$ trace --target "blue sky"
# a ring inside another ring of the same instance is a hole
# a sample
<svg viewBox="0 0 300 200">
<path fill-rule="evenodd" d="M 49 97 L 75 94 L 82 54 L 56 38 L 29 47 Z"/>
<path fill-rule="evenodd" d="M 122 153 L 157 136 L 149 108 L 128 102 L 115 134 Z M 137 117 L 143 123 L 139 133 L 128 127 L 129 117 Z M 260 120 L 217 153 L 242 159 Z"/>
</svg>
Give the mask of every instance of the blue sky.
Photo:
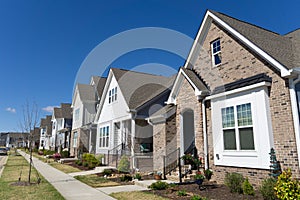
<svg viewBox="0 0 300 200">
<path fill-rule="evenodd" d="M 0 132 L 20 130 L 17 125 L 22 116 L 22 106 L 27 102 L 35 101 L 41 110 L 41 117 L 51 113 L 42 109 L 51 106 L 57 106 L 62 102 L 71 102 L 73 87 L 77 72 L 87 55 L 99 44 L 111 36 L 130 29 L 145 27 L 160 27 L 174 30 L 194 38 L 202 20 L 206 9 L 211 9 L 257 25 L 281 34 L 287 33 L 300 27 L 300 18 L 299 14 L 300 4 L 298 0 L 274 1 L 249 0 L 239 1 L 234 0 L 220 1 L 207 0 L 203 1 L 187 0 L 153 0 L 149 1 L 133 0 L 90 1 L 60 0 L 0 0 L 0 7 Z M 184 59 L 165 51 L 144 49 L 136 51 L 123 55 L 112 63 L 110 67 L 128 68 L 149 63 L 158 63 L 176 69 L 184 64 Z M 164 73 L 158 71 L 154 73 Z"/>
</svg>

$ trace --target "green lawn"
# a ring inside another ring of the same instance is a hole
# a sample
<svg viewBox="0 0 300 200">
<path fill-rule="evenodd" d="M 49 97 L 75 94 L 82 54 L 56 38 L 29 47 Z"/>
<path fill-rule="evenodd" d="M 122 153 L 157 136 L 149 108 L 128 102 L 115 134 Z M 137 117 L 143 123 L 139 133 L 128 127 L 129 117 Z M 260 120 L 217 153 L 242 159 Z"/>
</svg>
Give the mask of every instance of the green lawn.
<svg viewBox="0 0 300 200">
<path fill-rule="evenodd" d="M 100 177 L 94 174 L 90 175 L 85 175 L 75 176 L 74 178 L 92 187 L 103 187 L 116 186 L 120 185 L 119 183 L 111 181 L 110 180 L 103 177 Z"/>
<path fill-rule="evenodd" d="M 42 199 L 49 200 L 60 200 L 64 199 L 51 184 L 46 181 L 40 174 L 42 180 L 40 184 L 33 184 L 29 186 L 13 186 L 10 184 L 18 182 L 21 173 L 21 181 L 28 181 L 28 177 L 29 165 L 27 161 L 21 156 L 13 154 L 10 154 L 8 160 L 6 164 L 2 175 L 0 179 L 0 199 L 11 200 L 15 200 L 13 199 L 20 200 L 18 199 L 27 200 L 38 200 Z M 31 178 L 32 182 L 37 182 L 37 171 L 33 168 Z"/>
<path fill-rule="evenodd" d="M 166 198 L 164 198 L 153 194 L 149 192 L 134 191 L 132 192 L 125 192 L 113 193 L 109 196 L 111 196 L 119 200 L 133 200 L 131 199 L 140 200 L 169 200 Z"/>
</svg>

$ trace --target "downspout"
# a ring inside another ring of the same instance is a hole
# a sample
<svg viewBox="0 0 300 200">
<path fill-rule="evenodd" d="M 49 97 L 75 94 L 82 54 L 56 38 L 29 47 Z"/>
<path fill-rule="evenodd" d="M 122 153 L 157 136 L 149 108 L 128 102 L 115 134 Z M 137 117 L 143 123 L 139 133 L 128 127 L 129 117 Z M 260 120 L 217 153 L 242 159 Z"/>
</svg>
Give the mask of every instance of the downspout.
<svg viewBox="0 0 300 200">
<path fill-rule="evenodd" d="M 300 169 L 300 132 L 299 121 L 299 117 L 297 101 L 297 96 L 295 88 L 295 83 L 296 85 L 299 81 L 300 83 L 300 78 L 298 75 L 297 79 L 293 80 L 291 77 L 289 80 L 289 85 L 290 85 L 289 89 L 291 100 L 291 104 L 293 117 L 294 127 L 295 136 L 297 149 L 298 159 L 298 166 Z"/>
<path fill-rule="evenodd" d="M 207 133 L 206 116 L 206 108 L 205 104 L 207 100 L 205 97 L 203 100 L 202 98 L 202 106 L 203 122 L 203 131 L 204 143 L 204 147 L 205 163 L 205 169 L 208 169 L 209 165 L 208 156 L 208 146 Z"/>
</svg>

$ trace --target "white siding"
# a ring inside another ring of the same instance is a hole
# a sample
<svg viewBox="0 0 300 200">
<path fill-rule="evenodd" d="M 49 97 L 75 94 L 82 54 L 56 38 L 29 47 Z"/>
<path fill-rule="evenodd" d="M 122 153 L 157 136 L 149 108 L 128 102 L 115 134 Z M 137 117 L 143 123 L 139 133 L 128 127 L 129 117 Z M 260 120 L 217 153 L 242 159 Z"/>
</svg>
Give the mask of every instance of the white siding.
<svg viewBox="0 0 300 200">
<path fill-rule="evenodd" d="M 72 130 L 74 130 L 80 128 L 83 124 L 83 115 L 84 117 L 83 113 L 84 109 L 83 111 L 83 104 L 80 99 L 79 97 L 79 93 L 77 92 L 76 91 L 75 99 L 73 107 L 73 119 Z M 77 119 L 75 116 L 75 112 L 78 108 L 79 110 L 79 116 Z"/>
</svg>

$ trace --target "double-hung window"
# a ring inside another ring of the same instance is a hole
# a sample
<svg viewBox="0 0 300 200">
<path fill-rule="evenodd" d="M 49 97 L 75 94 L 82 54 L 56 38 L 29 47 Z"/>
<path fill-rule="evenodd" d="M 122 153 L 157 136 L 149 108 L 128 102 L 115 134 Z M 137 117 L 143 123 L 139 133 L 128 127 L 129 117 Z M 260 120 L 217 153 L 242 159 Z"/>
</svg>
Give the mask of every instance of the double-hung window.
<svg viewBox="0 0 300 200">
<path fill-rule="evenodd" d="M 117 100 L 117 87 L 112 88 L 114 89 L 109 90 L 109 103 L 111 103 Z"/>
<path fill-rule="evenodd" d="M 80 108 L 79 108 L 75 110 L 75 118 L 74 116 L 76 122 L 77 121 L 79 120 Z"/>
<path fill-rule="evenodd" d="M 253 129 L 252 116 L 251 107 L 251 103 L 247 103 L 245 104 L 237 105 L 224 108 L 221 109 L 222 118 L 223 140 L 224 150 L 255 150 L 254 142 Z"/>
<path fill-rule="evenodd" d="M 77 146 L 78 136 L 78 132 L 74 132 L 73 135 L 73 147 L 76 148 Z"/>
<path fill-rule="evenodd" d="M 101 127 L 99 131 L 99 147 L 109 147 L 109 126 L 104 126 L 106 127 Z"/>
<path fill-rule="evenodd" d="M 216 40 L 211 43 L 211 47 L 212 57 L 213 66 L 217 66 L 217 65 L 221 64 L 221 46 L 220 39 L 218 39 Z"/>
</svg>

